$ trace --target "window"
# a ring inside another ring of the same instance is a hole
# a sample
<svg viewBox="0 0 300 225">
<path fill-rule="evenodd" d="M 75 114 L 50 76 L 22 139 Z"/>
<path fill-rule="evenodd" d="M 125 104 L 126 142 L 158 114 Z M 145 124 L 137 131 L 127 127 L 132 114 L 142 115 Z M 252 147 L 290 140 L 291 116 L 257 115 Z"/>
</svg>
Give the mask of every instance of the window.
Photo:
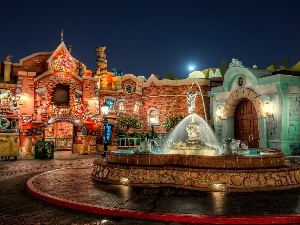
<svg viewBox="0 0 300 225">
<path fill-rule="evenodd" d="M 137 104 L 135 104 L 134 111 L 135 112 L 137 113 L 139 109 L 139 105 Z"/>
<path fill-rule="evenodd" d="M 105 101 L 108 106 L 109 106 L 109 110 L 112 111 L 114 110 L 114 100 L 112 99 L 106 99 Z"/>
<path fill-rule="evenodd" d="M 61 83 L 57 84 L 54 90 L 52 98 L 52 102 L 54 102 L 54 105 L 59 106 L 69 106 L 70 97 L 69 94 L 70 90 L 70 86 L 69 85 L 59 84 Z"/>
<path fill-rule="evenodd" d="M 125 99 L 124 98 L 120 98 L 116 100 L 116 101 L 117 110 L 116 108 L 117 111 L 118 116 L 120 112 L 125 112 L 125 105 L 124 107 Z"/>
<path fill-rule="evenodd" d="M 138 101 L 135 101 L 135 103 L 133 111 L 134 114 L 138 114 L 140 106 L 142 106 L 142 103 Z"/>
<path fill-rule="evenodd" d="M 131 94 L 133 92 L 133 88 L 131 84 L 127 84 L 125 87 L 125 91 L 129 94 Z"/>
<path fill-rule="evenodd" d="M 109 110 L 110 112 L 114 112 L 115 111 L 116 103 L 116 98 L 111 96 L 104 96 L 104 102 L 109 106 Z"/>
<path fill-rule="evenodd" d="M 120 111 L 124 111 L 124 103 L 125 102 L 121 101 L 119 102 L 118 103 L 118 110 Z"/>
</svg>

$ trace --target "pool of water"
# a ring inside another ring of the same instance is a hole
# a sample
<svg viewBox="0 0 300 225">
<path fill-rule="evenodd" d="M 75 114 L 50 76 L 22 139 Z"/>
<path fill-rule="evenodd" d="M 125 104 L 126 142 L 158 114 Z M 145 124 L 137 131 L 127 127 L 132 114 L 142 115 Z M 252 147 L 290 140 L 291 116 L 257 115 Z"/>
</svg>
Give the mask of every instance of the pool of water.
<svg viewBox="0 0 300 225">
<path fill-rule="evenodd" d="M 261 156 L 260 151 L 261 150 L 255 149 L 251 149 L 247 150 L 243 150 L 245 151 L 243 152 L 242 155 L 247 156 Z"/>
<path fill-rule="evenodd" d="M 117 154 L 134 154 L 133 151 L 134 150 L 126 149 L 119 149 L 112 151 Z M 155 147 L 153 148 L 152 148 L 151 152 L 155 154 L 166 154 L 166 152 L 162 149 L 158 148 L 160 147 Z"/>
<path fill-rule="evenodd" d="M 240 155 L 249 156 L 262 156 L 262 153 L 261 155 L 260 150 L 256 149 L 252 149 L 248 150 L 244 151 L 245 152 Z M 113 153 L 120 154 L 134 154 L 133 151 L 134 150 L 126 149 L 118 149 L 112 152 L 115 152 Z M 164 150 L 159 148 L 160 147 L 156 147 L 152 149 L 151 152 L 155 154 L 167 154 Z"/>
</svg>

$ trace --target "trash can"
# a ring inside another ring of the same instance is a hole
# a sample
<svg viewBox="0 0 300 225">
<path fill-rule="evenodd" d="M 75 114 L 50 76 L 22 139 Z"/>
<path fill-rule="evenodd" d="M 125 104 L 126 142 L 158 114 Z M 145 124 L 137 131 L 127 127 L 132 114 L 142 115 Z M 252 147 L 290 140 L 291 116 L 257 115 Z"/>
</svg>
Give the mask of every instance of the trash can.
<svg viewBox="0 0 300 225">
<path fill-rule="evenodd" d="M 36 141 L 34 145 L 34 158 L 37 159 L 53 159 L 54 155 L 54 142 L 52 141 Z"/>
</svg>

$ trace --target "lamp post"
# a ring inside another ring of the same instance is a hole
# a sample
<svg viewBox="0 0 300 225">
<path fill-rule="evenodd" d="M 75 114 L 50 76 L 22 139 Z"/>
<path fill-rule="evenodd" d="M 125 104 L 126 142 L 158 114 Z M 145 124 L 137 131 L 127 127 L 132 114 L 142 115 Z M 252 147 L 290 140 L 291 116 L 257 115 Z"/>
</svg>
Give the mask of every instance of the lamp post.
<svg viewBox="0 0 300 225">
<path fill-rule="evenodd" d="M 152 141 L 154 138 L 154 124 L 156 120 L 157 119 L 153 116 L 150 116 L 151 131 L 151 135 Z"/>
<path fill-rule="evenodd" d="M 107 126 L 108 122 L 107 115 L 109 111 L 109 107 L 104 101 L 104 103 L 101 107 L 101 111 L 103 115 L 104 123 L 104 151 L 102 155 L 102 158 L 105 158 L 106 156 L 106 155 L 108 148 L 107 131 Z"/>
</svg>

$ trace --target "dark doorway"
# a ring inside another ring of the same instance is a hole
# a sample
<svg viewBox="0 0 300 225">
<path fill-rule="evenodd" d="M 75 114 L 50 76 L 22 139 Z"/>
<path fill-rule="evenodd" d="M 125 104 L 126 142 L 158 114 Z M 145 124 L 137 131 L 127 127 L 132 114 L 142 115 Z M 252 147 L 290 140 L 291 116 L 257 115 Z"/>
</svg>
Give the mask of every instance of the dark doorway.
<svg viewBox="0 0 300 225">
<path fill-rule="evenodd" d="M 259 146 L 258 140 L 259 140 L 258 122 L 257 115 L 256 111 L 253 104 L 250 100 L 246 99 L 243 99 L 239 104 L 236 109 L 234 117 L 234 124 L 235 126 L 234 131 L 235 135 L 235 139 L 240 140 L 250 148 L 258 148 Z"/>
<path fill-rule="evenodd" d="M 69 85 L 57 84 L 55 88 L 53 93 L 52 100 L 56 106 L 69 106 L 70 97 L 69 91 L 70 93 L 70 87 Z"/>
</svg>

